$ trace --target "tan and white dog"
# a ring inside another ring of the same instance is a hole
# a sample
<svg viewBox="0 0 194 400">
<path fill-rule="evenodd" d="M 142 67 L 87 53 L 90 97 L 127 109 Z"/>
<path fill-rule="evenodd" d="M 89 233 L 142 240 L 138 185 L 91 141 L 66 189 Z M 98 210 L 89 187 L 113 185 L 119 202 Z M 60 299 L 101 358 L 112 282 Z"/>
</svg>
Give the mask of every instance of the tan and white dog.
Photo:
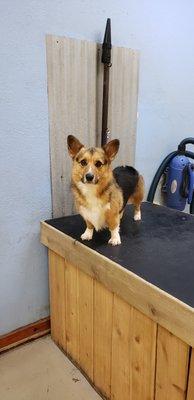
<svg viewBox="0 0 194 400">
<path fill-rule="evenodd" d="M 134 221 L 141 220 L 141 212 L 140 207 L 144 194 L 144 181 L 142 176 L 132 167 L 118 167 L 112 170 L 111 163 L 118 151 L 119 147 L 119 140 L 116 139 L 111 141 L 101 148 L 87 148 L 77 139 L 70 134 L 67 139 L 68 151 L 73 160 L 72 175 L 72 188 L 74 195 L 76 207 L 78 211 L 85 220 L 87 226 L 85 231 L 81 236 L 81 240 L 91 240 L 93 236 L 93 230 L 100 230 L 108 226 L 111 233 L 111 237 L 109 243 L 113 245 L 117 245 L 121 243 L 119 231 L 120 223 L 125 205 L 128 203 L 134 204 Z"/>
</svg>

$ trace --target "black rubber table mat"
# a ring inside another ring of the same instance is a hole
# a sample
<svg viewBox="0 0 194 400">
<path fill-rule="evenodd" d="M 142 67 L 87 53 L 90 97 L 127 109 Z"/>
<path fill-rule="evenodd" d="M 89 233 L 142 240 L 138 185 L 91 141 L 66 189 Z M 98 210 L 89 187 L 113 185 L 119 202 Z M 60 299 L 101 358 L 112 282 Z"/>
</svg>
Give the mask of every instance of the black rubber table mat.
<svg viewBox="0 0 194 400">
<path fill-rule="evenodd" d="M 110 234 L 107 229 L 99 232 L 95 232 L 92 241 L 81 241 L 80 236 L 85 231 L 85 224 L 81 216 L 77 215 L 48 220 L 46 222 L 50 225 L 85 244 L 85 245 L 117 263 L 177 298 L 194 308 L 194 216 L 177 211 L 172 210 L 166 207 L 159 206 L 148 203 L 143 203 L 142 208 L 142 222 L 133 222 L 133 207 L 128 205 L 125 210 L 121 225 L 121 238 L 122 244 L 114 247 L 107 244 Z"/>
</svg>

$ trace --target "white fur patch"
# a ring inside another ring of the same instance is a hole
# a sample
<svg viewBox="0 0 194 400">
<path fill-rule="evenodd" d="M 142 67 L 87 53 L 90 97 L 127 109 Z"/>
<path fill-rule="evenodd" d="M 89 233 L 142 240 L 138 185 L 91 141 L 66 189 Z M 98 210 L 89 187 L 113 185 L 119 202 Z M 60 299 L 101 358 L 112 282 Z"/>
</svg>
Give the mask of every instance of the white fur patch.
<svg viewBox="0 0 194 400">
<path fill-rule="evenodd" d="M 78 184 L 79 188 L 85 196 L 88 204 L 87 207 L 81 206 L 80 205 L 79 211 L 82 216 L 85 220 L 87 220 L 94 226 L 97 231 L 105 227 L 105 211 L 110 208 L 110 202 L 105 205 L 104 205 L 101 199 L 97 197 L 96 196 L 96 188 L 94 184 L 85 184 L 81 182 Z"/>
<path fill-rule="evenodd" d="M 135 211 L 134 216 L 134 221 L 138 221 L 141 220 L 141 211 Z"/>
<path fill-rule="evenodd" d="M 121 244 L 121 241 L 119 231 L 119 226 L 118 226 L 113 230 L 111 230 L 111 237 L 108 243 L 113 245 L 113 246 Z"/>
<path fill-rule="evenodd" d="M 81 235 L 81 239 L 84 240 L 91 240 L 93 236 L 93 229 L 86 228 L 85 232 Z"/>
</svg>

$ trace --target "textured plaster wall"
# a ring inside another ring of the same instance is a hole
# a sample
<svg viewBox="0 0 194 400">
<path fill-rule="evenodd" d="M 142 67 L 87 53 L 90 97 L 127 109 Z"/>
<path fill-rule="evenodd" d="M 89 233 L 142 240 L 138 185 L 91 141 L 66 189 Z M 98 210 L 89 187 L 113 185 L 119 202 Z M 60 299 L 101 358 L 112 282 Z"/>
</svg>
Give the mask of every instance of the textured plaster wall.
<svg viewBox="0 0 194 400">
<path fill-rule="evenodd" d="M 174 149 L 181 138 L 194 134 L 194 26 L 193 22 L 194 2 L 190 0 L 157 0 L 116 0 L 97 1 L 89 0 L 30 0 L 1 0 L 0 9 L 0 139 L 0 236 L 0 335 L 45 316 L 49 314 L 48 298 L 47 263 L 46 251 L 39 243 L 39 220 L 51 217 L 48 123 L 45 54 L 45 34 L 50 33 L 98 41 L 102 41 L 106 18 L 112 17 L 112 38 L 115 45 L 131 47 L 140 50 L 139 116 L 137 133 L 136 166 L 144 173 L 147 187 L 159 163 L 167 153 Z"/>
</svg>

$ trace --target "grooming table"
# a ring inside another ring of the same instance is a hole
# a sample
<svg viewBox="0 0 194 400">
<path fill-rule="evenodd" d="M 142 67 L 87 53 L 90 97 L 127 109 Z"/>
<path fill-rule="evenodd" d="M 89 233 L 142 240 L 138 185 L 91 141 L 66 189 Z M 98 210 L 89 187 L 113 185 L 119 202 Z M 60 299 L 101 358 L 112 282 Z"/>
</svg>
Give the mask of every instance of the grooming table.
<svg viewBox="0 0 194 400">
<path fill-rule="evenodd" d="M 41 241 L 49 250 L 50 299 L 51 303 L 51 334 L 53 339 L 84 373 L 97 390 L 108 399 L 121 400 L 194 400 L 194 394 L 194 302 L 194 216 L 148 203 L 142 203 L 142 222 L 133 222 L 133 208 L 127 205 L 121 225 L 121 245 L 114 247 L 107 244 L 110 234 L 107 230 L 95 232 L 92 242 L 82 242 L 79 237 L 85 228 L 84 220 L 78 215 L 54 219 L 41 223 Z"/>
</svg>

